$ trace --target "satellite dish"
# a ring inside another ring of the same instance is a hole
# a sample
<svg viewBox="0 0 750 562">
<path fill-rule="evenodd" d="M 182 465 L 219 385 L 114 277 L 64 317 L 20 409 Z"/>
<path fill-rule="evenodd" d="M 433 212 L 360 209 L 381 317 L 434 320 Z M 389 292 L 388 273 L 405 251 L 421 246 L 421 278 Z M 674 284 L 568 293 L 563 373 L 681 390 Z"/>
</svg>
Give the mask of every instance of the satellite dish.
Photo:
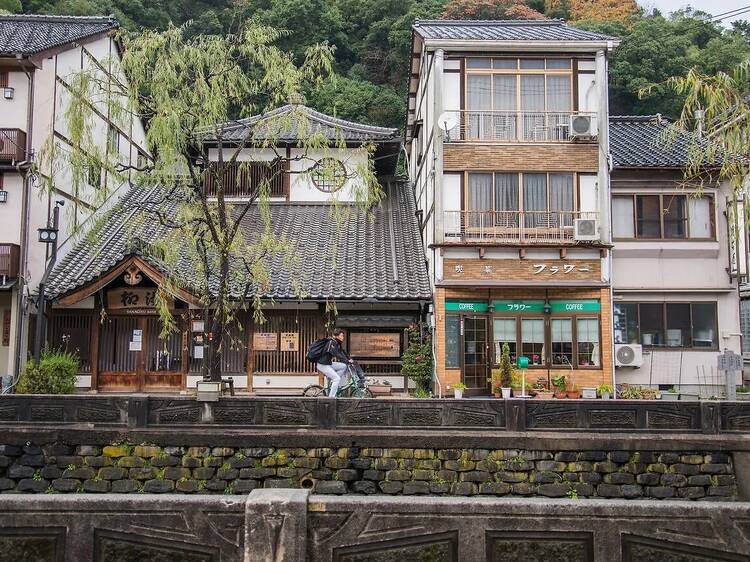
<svg viewBox="0 0 750 562">
<path fill-rule="evenodd" d="M 438 119 L 438 124 L 440 128 L 448 139 L 450 138 L 451 131 L 455 131 L 458 126 L 458 117 L 455 112 L 446 111 L 441 114 Z"/>
</svg>

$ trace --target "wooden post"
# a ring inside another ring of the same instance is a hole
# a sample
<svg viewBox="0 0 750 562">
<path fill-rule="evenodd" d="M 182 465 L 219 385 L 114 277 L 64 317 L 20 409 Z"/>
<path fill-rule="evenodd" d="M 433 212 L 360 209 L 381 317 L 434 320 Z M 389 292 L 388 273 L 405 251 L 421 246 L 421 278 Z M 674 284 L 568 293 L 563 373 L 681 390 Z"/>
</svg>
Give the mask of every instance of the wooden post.
<svg viewBox="0 0 750 562">
<path fill-rule="evenodd" d="M 189 371 L 191 336 L 191 328 L 192 330 L 190 311 L 184 313 L 182 320 L 183 324 L 181 346 L 181 362 L 182 382 L 181 386 L 182 390 L 187 390 L 187 379 Z"/>
<path fill-rule="evenodd" d="M 91 381 L 90 386 L 91 390 L 98 390 L 98 369 L 99 345 L 100 323 L 100 305 L 96 304 L 94 308 L 91 319 L 90 332 L 90 350 L 89 355 L 90 363 Z"/>
<path fill-rule="evenodd" d="M 251 312 L 248 312 L 248 319 L 246 325 L 247 350 L 246 348 L 247 360 L 246 364 L 247 390 L 249 393 L 253 392 L 253 376 L 255 359 L 253 345 L 254 320 Z"/>
<path fill-rule="evenodd" d="M 145 388 L 145 354 L 147 351 L 147 336 L 146 332 L 147 328 L 147 316 L 139 316 L 137 323 L 138 327 L 141 331 L 141 351 L 137 352 L 136 365 L 136 371 L 138 382 L 138 391 L 143 392 Z"/>
</svg>

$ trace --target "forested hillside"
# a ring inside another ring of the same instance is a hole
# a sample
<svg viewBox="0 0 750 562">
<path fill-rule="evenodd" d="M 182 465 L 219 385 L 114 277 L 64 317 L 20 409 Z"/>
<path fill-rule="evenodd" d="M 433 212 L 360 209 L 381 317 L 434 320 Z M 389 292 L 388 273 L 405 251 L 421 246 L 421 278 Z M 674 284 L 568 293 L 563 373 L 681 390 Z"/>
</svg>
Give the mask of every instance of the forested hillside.
<svg viewBox="0 0 750 562">
<path fill-rule="evenodd" d="M 136 30 L 142 27 L 160 29 L 189 22 L 191 33 L 229 33 L 238 22 L 251 18 L 289 32 L 282 42 L 283 47 L 299 55 L 311 43 L 326 41 L 336 46 L 337 81 L 307 93 L 307 103 L 322 111 L 373 124 L 401 127 L 405 117 L 405 95 L 412 22 L 418 18 L 509 19 L 563 18 L 576 25 L 621 37 L 623 41 L 611 60 L 611 114 L 661 113 L 675 116 L 682 102 L 664 89 L 657 87 L 644 99 L 639 99 L 638 92 L 644 86 L 681 74 L 694 65 L 707 74 L 728 69 L 750 55 L 748 40 L 750 24 L 743 22 L 728 30 L 710 21 L 710 16 L 699 12 L 680 12 L 667 17 L 657 12 L 644 14 L 634 0 L 171 0 L 0 0 L 0 9 L 15 13 L 38 13 L 84 15 L 114 14 L 126 29 Z"/>
</svg>

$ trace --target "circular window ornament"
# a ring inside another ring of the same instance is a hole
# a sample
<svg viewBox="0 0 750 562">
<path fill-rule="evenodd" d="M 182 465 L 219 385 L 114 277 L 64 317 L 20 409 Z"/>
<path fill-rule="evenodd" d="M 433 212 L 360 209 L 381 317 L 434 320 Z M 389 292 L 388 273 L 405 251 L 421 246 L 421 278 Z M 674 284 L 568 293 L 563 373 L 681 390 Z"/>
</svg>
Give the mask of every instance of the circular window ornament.
<svg viewBox="0 0 750 562">
<path fill-rule="evenodd" d="M 311 170 L 311 175 L 313 183 L 317 189 L 325 193 L 332 193 L 340 189 L 344 184 L 346 180 L 346 170 L 342 162 L 333 158 L 327 157 L 318 161 Z"/>
</svg>

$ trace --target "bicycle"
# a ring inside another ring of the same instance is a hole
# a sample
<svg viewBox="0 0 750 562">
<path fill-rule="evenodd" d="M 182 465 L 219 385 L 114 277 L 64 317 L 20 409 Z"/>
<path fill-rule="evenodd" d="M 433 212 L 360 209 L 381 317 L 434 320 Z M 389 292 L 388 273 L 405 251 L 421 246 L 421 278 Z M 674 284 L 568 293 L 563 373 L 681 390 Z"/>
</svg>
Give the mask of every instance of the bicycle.
<svg viewBox="0 0 750 562">
<path fill-rule="evenodd" d="M 347 370 L 349 375 L 346 383 L 341 385 L 337 390 L 336 397 L 367 398 L 374 398 L 373 394 L 366 386 L 360 387 L 355 380 L 357 378 L 352 369 L 351 365 L 347 365 Z M 326 378 L 326 382 L 325 386 L 314 384 L 307 386 L 303 391 L 303 397 L 323 397 L 328 396 L 330 388 L 330 380 Z"/>
</svg>

